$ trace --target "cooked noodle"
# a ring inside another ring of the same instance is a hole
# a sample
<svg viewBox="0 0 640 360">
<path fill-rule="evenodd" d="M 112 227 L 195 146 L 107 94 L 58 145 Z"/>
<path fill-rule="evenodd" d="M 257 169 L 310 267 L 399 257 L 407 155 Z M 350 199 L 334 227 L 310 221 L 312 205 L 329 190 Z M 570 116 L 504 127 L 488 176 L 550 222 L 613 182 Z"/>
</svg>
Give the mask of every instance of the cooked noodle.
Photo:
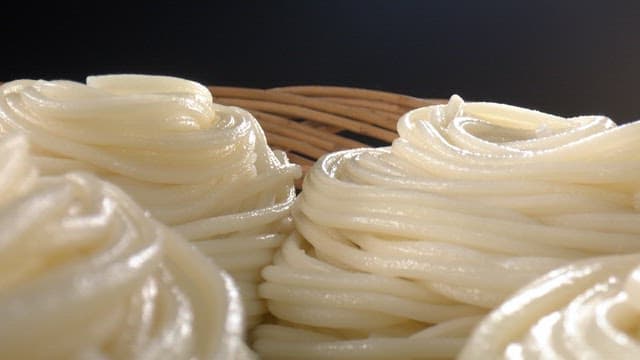
<svg viewBox="0 0 640 360">
<path fill-rule="evenodd" d="M 497 359 L 501 358 L 520 359 L 528 358 L 547 359 L 596 359 L 600 358 L 623 359 L 637 359 L 640 355 L 639 308 L 640 254 L 597 258 L 582 261 L 551 272 L 524 288 L 491 313 L 476 329 L 460 355 L 460 359 Z"/>
<path fill-rule="evenodd" d="M 3 190 L 0 199 L 0 301 L 0 346 L 3 358 L 17 359 L 124 358 L 147 359 L 226 359 L 250 355 L 242 341 L 243 326 L 239 295 L 229 276 L 189 245 L 183 238 L 151 218 L 121 190 L 86 173 L 72 173 L 50 177 L 39 177 L 27 149 L 25 137 L 10 136 L 0 141 L 0 182 Z"/>
<path fill-rule="evenodd" d="M 256 297 L 256 285 L 260 278 L 260 269 L 271 262 L 273 253 L 291 229 L 289 210 L 295 196 L 293 180 L 301 175 L 299 167 L 289 164 L 284 153 L 271 151 L 256 120 L 246 110 L 214 104 L 208 89 L 194 82 L 170 77 L 131 75 L 90 76 L 85 84 L 67 81 L 20 80 L 7 83 L 0 87 L 0 130 L 4 133 L 19 131 L 26 133 L 33 144 L 38 166 L 44 174 L 59 174 L 72 170 L 90 171 L 121 187 L 156 218 L 178 231 L 229 272 L 239 284 L 247 313 L 249 326 L 256 324 L 265 310 L 264 304 Z"/>
<path fill-rule="evenodd" d="M 479 319 L 519 288 L 543 273 L 577 259 L 601 255 L 640 251 L 639 191 L 640 183 L 640 148 L 637 141 L 640 122 L 618 127 L 606 117 L 589 116 L 566 119 L 529 110 L 491 103 L 465 103 L 455 95 L 448 104 L 417 109 L 404 115 L 398 123 L 399 137 L 390 148 L 350 150 L 326 155 L 313 167 L 304 182 L 303 190 L 292 210 L 298 233 L 286 240 L 274 263 L 262 272 L 266 282 L 260 286 L 260 295 L 268 299 L 269 310 L 279 320 L 274 324 L 260 326 L 255 332 L 254 348 L 265 358 L 429 358 L 454 357 Z"/>
</svg>

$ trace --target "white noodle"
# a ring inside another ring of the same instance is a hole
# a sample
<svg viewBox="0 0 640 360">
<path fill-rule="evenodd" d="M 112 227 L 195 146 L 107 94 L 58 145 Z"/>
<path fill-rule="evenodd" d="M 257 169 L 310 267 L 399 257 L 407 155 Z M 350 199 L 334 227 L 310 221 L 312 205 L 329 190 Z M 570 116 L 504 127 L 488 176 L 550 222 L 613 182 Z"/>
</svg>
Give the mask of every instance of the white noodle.
<svg viewBox="0 0 640 360">
<path fill-rule="evenodd" d="M 242 341 L 243 327 L 239 295 L 229 276 L 193 248 L 176 233 L 151 218 L 121 190 L 86 173 L 70 173 L 54 177 L 38 176 L 24 137 L 10 136 L 0 142 L 0 179 L 3 195 L 0 199 L 0 292 L 0 345 L 4 359 L 83 358 L 190 359 L 225 359 L 251 356 Z"/>
<path fill-rule="evenodd" d="M 399 138 L 388 148 L 351 150 L 325 155 L 309 172 L 300 195 L 292 210 L 297 232 L 286 240 L 271 266 L 262 271 L 266 282 L 260 286 L 260 295 L 268 299 L 269 310 L 277 317 L 277 325 L 263 325 L 256 328 L 254 348 L 265 358 L 455 358 L 477 321 L 518 289 L 540 275 L 578 259 L 608 254 L 640 252 L 638 201 L 640 188 L 640 146 L 637 141 L 640 122 L 618 127 L 606 117 L 588 116 L 567 119 L 516 107 L 487 103 L 465 103 L 455 95 L 448 104 L 417 109 L 402 116 L 398 124 Z M 418 342 L 423 333 L 429 341 Z"/>
<path fill-rule="evenodd" d="M 33 145 L 39 169 L 45 174 L 60 174 L 74 170 L 90 171 L 122 188 L 157 219 L 171 226 L 229 271 L 236 280 L 257 285 L 260 270 L 271 262 L 274 251 L 292 228 L 288 211 L 295 197 L 293 180 L 300 176 L 300 168 L 289 163 L 284 153 L 271 151 L 256 120 L 246 111 L 213 103 L 209 89 L 197 83 L 173 77 L 132 75 L 89 76 L 86 85 L 68 81 L 17 80 L 0 86 L 0 131 L 5 134 L 17 131 L 27 133 Z M 229 241 L 238 245 L 232 258 L 224 248 Z M 248 323 L 249 327 L 255 325 L 263 312 L 254 306 L 256 313 Z M 247 304 L 257 301 L 255 297 L 243 297 Z M 215 241 L 221 241 L 220 249 L 213 245 Z"/>
<path fill-rule="evenodd" d="M 640 355 L 638 318 L 640 314 L 638 291 L 640 284 L 640 255 L 630 255 L 603 257 L 580 261 L 549 273 L 520 290 L 485 318 L 475 330 L 460 355 L 461 359 L 537 358 L 542 359 L 560 358 L 565 359 L 596 359 L 600 358 L 635 359 Z"/>
</svg>

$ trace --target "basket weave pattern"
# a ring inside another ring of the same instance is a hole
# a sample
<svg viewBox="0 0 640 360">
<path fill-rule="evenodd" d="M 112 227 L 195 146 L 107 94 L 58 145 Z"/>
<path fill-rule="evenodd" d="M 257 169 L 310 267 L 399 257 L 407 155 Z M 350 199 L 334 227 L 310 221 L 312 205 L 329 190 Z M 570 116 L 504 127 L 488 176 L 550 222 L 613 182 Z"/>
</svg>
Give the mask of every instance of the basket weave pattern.
<svg viewBox="0 0 640 360">
<path fill-rule="evenodd" d="M 251 112 L 258 120 L 266 134 L 269 144 L 272 148 L 286 151 L 291 161 L 302 166 L 304 172 L 324 153 L 360 147 L 389 145 L 396 136 L 396 123 L 401 115 L 414 108 L 443 103 L 444 99 L 423 99 L 395 93 L 364 89 L 329 86 L 296 86 L 266 89 L 259 89 L 235 87 L 210 86 L 215 102 L 227 105 L 239 106 Z"/>
</svg>

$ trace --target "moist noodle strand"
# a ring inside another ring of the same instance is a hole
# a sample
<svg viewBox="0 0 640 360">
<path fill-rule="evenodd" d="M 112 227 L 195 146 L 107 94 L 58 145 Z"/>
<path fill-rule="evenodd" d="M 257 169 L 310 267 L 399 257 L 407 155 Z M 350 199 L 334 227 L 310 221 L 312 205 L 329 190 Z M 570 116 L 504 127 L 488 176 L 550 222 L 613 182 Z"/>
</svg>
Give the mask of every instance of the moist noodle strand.
<svg viewBox="0 0 640 360">
<path fill-rule="evenodd" d="M 171 77 L 139 75 L 107 75 L 88 77 L 86 84 L 67 81 L 19 80 L 3 84 L 0 88 L 0 132 L 4 134 L 19 131 L 28 134 L 38 167 L 44 174 L 51 175 L 80 170 L 92 172 L 120 187 L 157 219 L 175 229 L 228 271 L 239 285 L 247 314 L 247 324 L 250 328 L 259 322 L 267 307 L 257 297 L 256 287 L 260 279 L 260 270 L 271 262 L 273 254 L 292 228 L 289 210 L 295 197 L 293 181 L 301 175 L 299 166 L 290 164 L 283 152 L 270 150 L 258 122 L 245 110 L 213 103 L 211 94 L 207 88 L 195 82 Z"/>
<path fill-rule="evenodd" d="M 472 330 L 482 317 L 534 278 L 574 261 L 601 255 L 638 252 L 640 248 L 639 204 L 640 171 L 639 122 L 617 127 L 609 118 L 598 116 L 564 118 L 516 107 L 491 103 L 467 103 L 454 95 L 448 104 L 418 108 L 402 116 L 398 123 L 399 137 L 388 148 L 348 150 L 324 155 L 309 172 L 292 210 L 297 232 L 288 237 L 271 265 L 262 270 L 265 281 L 259 289 L 276 321 L 259 326 L 254 332 L 254 348 L 264 358 L 382 359 L 387 358 L 453 358 L 459 353 Z"/>
<path fill-rule="evenodd" d="M 3 358 L 18 359 L 115 358 L 120 359 L 221 359 L 249 357 L 250 353 L 242 341 L 243 330 L 241 305 L 238 291 L 228 275 L 192 247 L 179 235 L 150 217 L 128 196 L 118 188 L 87 173 L 72 172 L 54 176 L 39 176 L 25 137 L 13 135 L 0 140 L 0 183 L 4 187 L 0 199 L 0 309 L 0 346 Z"/>
</svg>

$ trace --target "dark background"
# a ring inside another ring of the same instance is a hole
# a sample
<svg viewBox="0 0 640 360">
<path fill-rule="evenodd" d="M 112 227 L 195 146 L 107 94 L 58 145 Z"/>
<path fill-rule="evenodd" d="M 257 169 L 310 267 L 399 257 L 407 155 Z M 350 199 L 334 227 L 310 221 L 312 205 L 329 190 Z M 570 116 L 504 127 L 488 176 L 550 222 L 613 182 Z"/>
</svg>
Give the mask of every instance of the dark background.
<svg viewBox="0 0 640 360">
<path fill-rule="evenodd" d="M 456 92 L 466 99 L 504 102 L 567 116 L 585 114 L 607 114 L 620 124 L 640 118 L 637 90 L 640 77 L 640 1 L 413 1 L 322 1 L 236 2 L 231 0 L 195 5 L 179 2 L 117 5 L 100 1 L 68 8 L 52 2 L 44 8 L 34 3 L 24 3 L 17 8 L 4 12 L 0 27 L 3 53 L 0 65 L 0 82 L 21 78 L 68 79 L 83 80 L 87 75 L 105 73 L 147 73 L 180 76 L 207 84 L 261 87 L 302 84 L 321 84 L 363 87 L 404 93 L 422 97 L 447 97 Z"/>
</svg>

